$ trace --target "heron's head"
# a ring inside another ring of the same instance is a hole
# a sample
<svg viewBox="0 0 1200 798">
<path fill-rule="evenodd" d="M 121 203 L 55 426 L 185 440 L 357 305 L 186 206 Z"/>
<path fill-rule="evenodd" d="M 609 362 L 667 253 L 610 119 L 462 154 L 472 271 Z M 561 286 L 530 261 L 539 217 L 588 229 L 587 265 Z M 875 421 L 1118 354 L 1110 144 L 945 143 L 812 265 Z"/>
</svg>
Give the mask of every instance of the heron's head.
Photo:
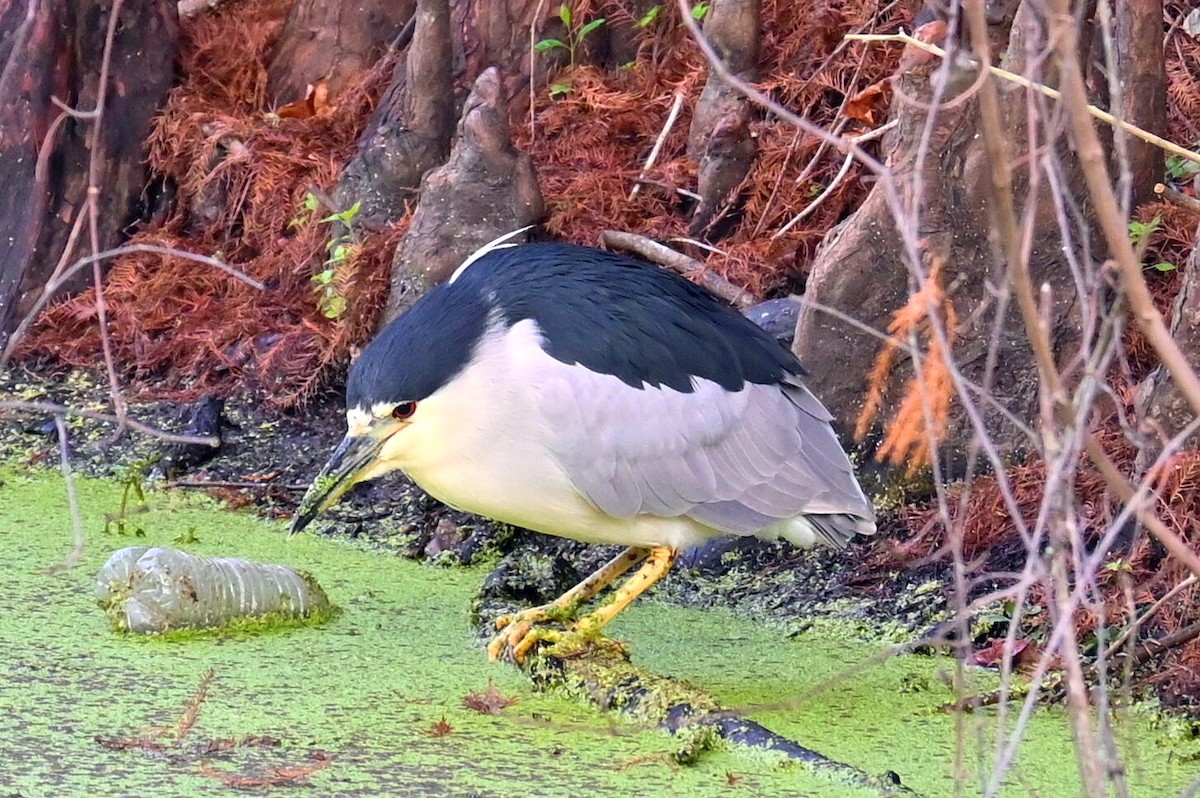
<svg viewBox="0 0 1200 798">
<path fill-rule="evenodd" d="M 437 445 L 444 436 L 453 433 L 453 416 L 461 414 L 461 391 L 445 390 L 470 370 L 477 343 L 488 330 L 488 305 L 473 293 L 448 285 L 433 290 L 391 324 L 366 347 L 351 367 L 347 382 L 347 433 L 306 492 L 293 519 L 291 534 L 296 534 L 337 501 L 356 484 L 405 467 L 415 459 L 426 459 L 430 453 L 421 450 Z M 448 408 L 450 394 L 456 407 Z"/>
</svg>

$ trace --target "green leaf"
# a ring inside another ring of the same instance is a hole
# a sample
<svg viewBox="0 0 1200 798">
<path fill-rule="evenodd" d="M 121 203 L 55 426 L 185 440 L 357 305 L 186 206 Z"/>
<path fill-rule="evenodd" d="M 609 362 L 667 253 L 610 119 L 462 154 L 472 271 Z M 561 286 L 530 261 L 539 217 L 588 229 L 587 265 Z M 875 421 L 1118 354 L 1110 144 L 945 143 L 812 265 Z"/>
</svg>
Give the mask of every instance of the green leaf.
<svg viewBox="0 0 1200 798">
<path fill-rule="evenodd" d="M 558 14 L 561 21 L 569 28 L 572 23 L 572 14 L 570 8 L 564 3 L 560 5 L 559 14 Z"/>
<path fill-rule="evenodd" d="M 1135 248 L 1139 247 L 1148 240 L 1151 235 L 1162 225 L 1162 218 L 1159 214 L 1152 219 L 1145 223 L 1133 221 L 1129 223 L 1129 233 L 1131 242 Z"/>
<path fill-rule="evenodd" d="M 653 5 L 636 24 L 638 28 L 647 28 L 655 22 L 661 12 L 661 5 Z"/>
<path fill-rule="evenodd" d="M 1160 272 L 1167 272 L 1174 271 L 1177 267 L 1173 264 L 1169 262 L 1159 262 L 1152 267 Z"/>
<path fill-rule="evenodd" d="M 598 28 L 602 26 L 607 21 L 603 18 L 600 18 L 587 23 L 580 31 L 578 35 L 578 40 L 581 41 Z"/>
<path fill-rule="evenodd" d="M 303 209 L 311 213 L 319 207 L 319 201 L 316 196 L 310 192 L 307 193 L 303 202 Z"/>
<path fill-rule="evenodd" d="M 322 313 L 326 318 L 335 319 L 345 312 L 347 305 L 345 298 L 338 295 L 334 295 L 325 298 L 322 304 Z"/>
<path fill-rule="evenodd" d="M 699 3 L 691 9 L 691 15 L 693 19 L 699 21 L 704 19 L 709 9 L 709 3 L 703 2 Z"/>
<path fill-rule="evenodd" d="M 557 48 L 566 48 L 566 44 L 560 40 L 550 38 L 552 39 L 544 39 L 536 43 L 534 47 L 536 52 L 543 52 Z"/>
<path fill-rule="evenodd" d="M 361 201 L 356 201 L 351 207 L 343 211 L 329 215 L 320 221 L 326 223 L 337 221 L 349 226 L 361 208 Z"/>
<path fill-rule="evenodd" d="M 568 94 L 571 90 L 571 84 L 567 83 L 557 83 L 551 85 L 549 91 L 550 96 L 553 98 Z"/>
</svg>

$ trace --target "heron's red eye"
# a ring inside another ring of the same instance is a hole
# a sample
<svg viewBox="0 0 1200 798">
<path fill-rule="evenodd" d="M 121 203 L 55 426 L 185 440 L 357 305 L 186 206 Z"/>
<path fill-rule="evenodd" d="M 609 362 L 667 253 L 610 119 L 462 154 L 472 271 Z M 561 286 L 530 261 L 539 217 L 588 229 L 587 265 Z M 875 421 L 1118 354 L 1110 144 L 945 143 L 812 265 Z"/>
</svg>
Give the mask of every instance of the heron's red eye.
<svg viewBox="0 0 1200 798">
<path fill-rule="evenodd" d="M 417 406 L 417 402 L 407 401 L 396 405 L 392 411 L 392 417 L 397 420 L 407 420 L 414 414 Z"/>
</svg>

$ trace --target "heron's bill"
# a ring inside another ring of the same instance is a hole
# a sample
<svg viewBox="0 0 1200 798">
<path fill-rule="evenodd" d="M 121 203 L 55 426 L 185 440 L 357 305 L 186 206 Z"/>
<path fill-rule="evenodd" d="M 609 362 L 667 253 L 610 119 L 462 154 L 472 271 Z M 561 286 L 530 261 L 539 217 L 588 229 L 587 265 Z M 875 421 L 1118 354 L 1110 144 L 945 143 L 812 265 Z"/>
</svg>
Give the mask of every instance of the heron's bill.
<svg viewBox="0 0 1200 798">
<path fill-rule="evenodd" d="M 374 459 L 383 443 L 383 439 L 367 435 L 347 435 L 340 443 L 326 464 L 305 493 L 295 514 L 289 533 L 290 537 L 300 532 L 319 515 L 338 501 L 359 479 L 360 475 Z"/>
</svg>

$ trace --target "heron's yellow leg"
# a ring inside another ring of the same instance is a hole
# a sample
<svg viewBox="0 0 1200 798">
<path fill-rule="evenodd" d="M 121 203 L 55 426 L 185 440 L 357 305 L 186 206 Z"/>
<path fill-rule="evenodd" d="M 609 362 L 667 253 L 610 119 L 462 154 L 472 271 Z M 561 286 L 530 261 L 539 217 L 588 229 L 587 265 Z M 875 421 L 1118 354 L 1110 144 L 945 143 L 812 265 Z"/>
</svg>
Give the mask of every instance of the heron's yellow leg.
<svg viewBox="0 0 1200 798">
<path fill-rule="evenodd" d="M 545 642 L 564 644 L 572 640 L 588 641 L 594 639 L 601 629 L 633 601 L 667 574 L 677 556 L 677 550 L 669 547 L 656 547 L 650 550 L 645 562 L 629 579 L 616 590 L 613 597 L 608 603 L 578 620 L 569 632 L 565 633 L 550 629 L 528 628 L 523 630 L 520 639 L 512 642 L 513 657 L 519 663 L 538 643 Z"/>
<path fill-rule="evenodd" d="M 490 641 L 487 650 L 490 661 L 497 661 L 507 647 L 515 651 L 519 643 L 528 635 L 534 623 L 551 619 L 560 619 L 571 614 L 578 605 L 590 599 L 647 556 L 647 549 L 630 547 L 618 555 L 558 598 L 548 604 L 526 609 L 511 615 L 502 616 L 496 620 L 496 629 L 503 630 Z"/>
</svg>

